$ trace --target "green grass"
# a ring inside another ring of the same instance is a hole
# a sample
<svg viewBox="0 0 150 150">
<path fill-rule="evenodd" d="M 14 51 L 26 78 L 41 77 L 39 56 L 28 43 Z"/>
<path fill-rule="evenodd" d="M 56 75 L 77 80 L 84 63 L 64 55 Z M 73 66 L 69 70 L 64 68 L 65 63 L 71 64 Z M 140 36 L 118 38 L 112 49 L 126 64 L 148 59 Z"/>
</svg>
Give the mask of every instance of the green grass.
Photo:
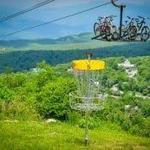
<svg viewBox="0 0 150 150">
<path fill-rule="evenodd" d="M 81 49 L 79 50 L 84 49 L 90 49 L 101 48 L 115 46 L 120 45 L 124 45 L 127 43 L 123 42 L 110 42 L 104 41 L 106 42 L 102 41 L 96 41 L 92 40 L 94 41 L 80 43 L 76 43 L 60 44 L 45 44 L 31 43 L 26 46 L 22 47 L 14 48 L 16 47 L 5 47 L 5 51 L 3 46 L 0 46 L 0 52 L 4 52 L 19 51 L 17 50 L 21 51 L 36 50 L 55 50 L 53 51 L 58 50 L 74 50 Z"/>
<path fill-rule="evenodd" d="M 119 149 L 132 150 L 132 149 L 139 150 L 146 150 L 150 149 L 150 141 L 148 138 L 140 137 L 133 136 L 123 131 L 118 127 L 114 125 L 108 124 L 104 124 L 102 123 L 101 127 L 98 128 L 93 130 L 90 130 L 90 142 L 88 146 L 86 147 L 83 142 L 84 130 L 80 128 L 77 126 L 73 126 L 69 124 L 65 123 L 55 123 L 47 124 L 43 122 L 5 122 L 1 121 L 0 124 L 0 149 L 3 150 L 12 150 L 16 149 L 23 150 L 33 150 L 31 149 L 40 150 L 77 150 L 84 149 L 95 150 L 104 149 L 109 150 L 116 149 L 121 150 Z"/>
</svg>

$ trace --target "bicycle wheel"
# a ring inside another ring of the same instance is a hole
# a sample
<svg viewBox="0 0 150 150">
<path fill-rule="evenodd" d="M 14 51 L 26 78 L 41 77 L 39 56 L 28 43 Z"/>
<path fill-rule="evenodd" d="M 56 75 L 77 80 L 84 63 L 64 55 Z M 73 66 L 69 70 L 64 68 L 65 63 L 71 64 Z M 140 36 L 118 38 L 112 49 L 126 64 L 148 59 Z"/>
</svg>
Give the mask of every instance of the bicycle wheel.
<svg viewBox="0 0 150 150">
<path fill-rule="evenodd" d="M 149 39 L 150 35 L 150 30 L 148 26 L 144 26 L 141 31 L 141 41 L 147 41 Z"/>
<path fill-rule="evenodd" d="M 95 36 L 101 35 L 100 34 L 100 28 L 99 23 L 95 23 L 93 29 L 94 27 L 94 32 Z"/>
<path fill-rule="evenodd" d="M 137 36 L 137 30 L 136 26 L 130 26 L 128 30 L 128 36 L 129 40 L 136 40 Z"/>
<path fill-rule="evenodd" d="M 119 35 L 118 32 L 117 33 L 116 31 L 112 33 L 112 39 L 115 41 L 119 39 Z"/>
<path fill-rule="evenodd" d="M 105 29 L 105 36 L 107 41 L 111 41 L 112 39 L 111 28 L 108 26 L 106 26 Z"/>
</svg>

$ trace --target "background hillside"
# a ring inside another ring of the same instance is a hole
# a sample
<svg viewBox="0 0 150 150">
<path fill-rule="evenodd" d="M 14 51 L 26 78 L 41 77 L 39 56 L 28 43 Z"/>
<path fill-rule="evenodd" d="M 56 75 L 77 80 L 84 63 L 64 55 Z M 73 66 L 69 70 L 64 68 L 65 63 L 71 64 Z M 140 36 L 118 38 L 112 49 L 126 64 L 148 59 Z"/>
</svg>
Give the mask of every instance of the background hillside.
<svg viewBox="0 0 150 150">
<path fill-rule="evenodd" d="M 115 57 L 122 56 L 126 57 L 137 56 L 149 56 L 150 54 L 150 41 L 146 42 L 111 42 L 91 40 L 92 36 L 93 37 L 92 33 L 81 33 L 83 34 L 76 35 L 72 35 L 56 39 L 48 39 L 26 40 L 18 40 L 4 41 L 0 41 L 0 72 L 2 72 L 9 68 L 15 71 L 28 70 L 35 67 L 37 63 L 38 63 L 44 60 L 48 63 L 52 65 L 54 65 L 62 63 L 67 63 L 73 60 L 73 59 L 77 59 L 86 58 L 85 53 L 88 52 L 92 52 L 94 58 L 101 57 L 101 58 L 108 57 Z"/>
<path fill-rule="evenodd" d="M 0 45 L 1 51 L 17 51 L 24 50 L 22 51 L 29 50 L 64 50 L 81 49 L 91 49 L 95 48 L 111 46 L 115 45 L 119 45 L 126 44 L 123 42 L 113 42 L 95 41 L 91 40 L 91 39 L 94 35 L 91 33 L 81 33 L 83 34 L 72 35 L 59 38 L 55 39 L 44 39 L 26 40 L 16 40 L 0 41 Z"/>
<path fill-rule="evenodd" d="M 105 100 L 104 109 L 100 111 L 92 113 L 92 117 L 89 118 L 88 125 L 90 129 L 90 134 L 91 138 L 89 148 L 100 149 L 100 145 L 102 149 L 112 148 L 131 149 L 149 149 L 150 145 L 149 139 L 150 135 L 149 129 L 150 123 L 150 108 L 149 97 L 150 90 L 149 86 L 150 76 L 150 42 L 130 42 L 132 43 L 119 42 L 92 41 L 89 33 L 77 35 L 61 38 L 53 40 L 49 39 L 37 40 L 29 40 L 1 41 L 0 62 L 0 127 L 0 148 L 3 149 L 13 147 L 16 149 L 26 149 L 26 146 L 31 149 L 35 149 L 35 147 L 56 149 L 56 145 L 57 145 L 64 149 L 72 148 L 77 149 L 84 148 L 82 140 L 83 134 L 83 129 L 85 125 L 85 121 L 81 113 L 76 112 L 70 108 L 69 97 L 69 93 L 76 90 L 76 83 L 72 75 L 67 71 L 71 66 L 70 62 L 74 59 L 86 58 L 85 52 L 92 52 L 95 59 L 102 59 L 106 61 L 107 66 L 106 70 L 102 72 L 99 80 L 103 86 L 102 88 L 108 96 Z M 118 68 L 118 63 L 122 63 L 126 57 L 135 65 L 138 71 L 137 75 L 133 78 L 129 78 L 123 68 Z M 123 92 L 122 95 L 112 92 L 112 88 L 117 85 L 119 92 Z M 48 118 L 53 118 L 57 120 L 54 124 L 45 123 Z M 81 36 L 83 41 L 80 41 Z M 19 139 L 19 144 L 17 143 Z"/>
<path fill-rule="evenodd" d="M 70 106 L 69 93 L 76 90 L 76 82 L 72 74 L 67 71 L 71 66 L 70 64 L 60 64 L 53 67 L 43 62 L 37 65 L 36 70 L 13 73 L 15 72 L 8 72 L 0 74 L 0 149 L 10 149 L 11 146 L 15 149 L 26 149 L 27 146 L 30 149 L 41 149 L 50 147 L 52 149 L 57 149 L 56 144 L 62 149 L 73 149 L 71 148 L 78 149 L 84 148 L 83 142 L 83 137 L 85 122 L 83 115 L 84 113 L 73 111 Z M 90 140 L 89 149 L 111 149 L 112 147 L 116 149 L 132 149 L 149 150 L 150 144 L 149 138 L 150 134 L 149 130 L 150 124 L 150 105 L 149 101 L 150 99 L 149 95 L 150 91 L 150 72 L 149 70 L 150 66 L 149 59 L 150 61 L 150 56 L 139 57 L 129 58 L 130 62 L 135 65 L 138 71 L 137 75 L 133 78 L 129 78 L 126 72 L 123 68 L 119 68 L 117 64 L 124 62 L 124 58 L 120 57 L 108 58 L 104 59 L 107 65 L 106 69 L 102 71 L 98 80 L 101 84 L 102 93 L 108 94 L 103 103 L 104 109 L 91 113 L 91 117 L 89 117 L 88 125 L 90 129 Z M 112 87 L 117 85 L 119 91 L 124 92 L 121 94 L 111 91 Z M 57 123 L 49 123 L 45 122 L 50 118 L 54 118 Z"/>
</svg>

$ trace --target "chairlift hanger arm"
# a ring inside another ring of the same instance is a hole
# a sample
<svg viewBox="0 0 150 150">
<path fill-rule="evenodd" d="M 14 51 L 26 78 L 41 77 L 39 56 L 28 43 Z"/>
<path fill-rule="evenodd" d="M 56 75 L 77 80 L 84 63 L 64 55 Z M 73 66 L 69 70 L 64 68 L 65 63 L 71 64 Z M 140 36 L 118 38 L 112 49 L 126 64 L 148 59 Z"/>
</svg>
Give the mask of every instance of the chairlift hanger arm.
<svg viewBox="0 0 150 150">
<path fill-rule="evenodd" d="M 111 0 L 112 4 L 116 7 L 120 8 L 123 7 L 124 7 L 125 9 L 126 5 L 119 5 L 114 2 L 119 1 L 117 0 Z"/>
<path fill-rule="evenodd" d="M 127 5 L 121 5 L 123 4 L 119 5 L 114 2 L 119 1 L 117 0 L 111 0 L 112 4 L 116 7 L 120 9 L 120 23 L 119 34 L 120 40 L 122 36 L 122 29 L 123 15 L 123 11 L 126 6 Z"/>
</svg>

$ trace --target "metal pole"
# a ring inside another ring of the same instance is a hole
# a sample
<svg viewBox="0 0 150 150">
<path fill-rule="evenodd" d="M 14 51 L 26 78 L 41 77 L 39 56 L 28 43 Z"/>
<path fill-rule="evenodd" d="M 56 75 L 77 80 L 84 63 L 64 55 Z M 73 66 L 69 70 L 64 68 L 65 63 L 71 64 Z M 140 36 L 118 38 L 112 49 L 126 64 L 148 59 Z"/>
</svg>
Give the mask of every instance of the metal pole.
<svg viewBox="0 0 150 150">
<path fill-rule="evenodd" d="M 89 140 L 89 135 L 88 122 L 88 117 L 89 119 L 88 114 L 88 110 L 86 110 L 85 115 L 85 145 L 87 145 Z"/>
<path fill-rule="evenodd" d="M 120 8 L 120 25 L 119 30 L 120 40 L 122 36 L 122 29 L 123 15 L 123 9 L 127 6 L 123 5 L 119 5 L 115 3 L 117 0 L 111 0 L 112 3 L 115 7 Z"/>
<path fill-rule="evenodd" d="M 120 11 L 120 30 L 119 35 L 120 33 L 120 40 L 122 36 L 122 28 L 123 16 L 123 10 L 124 6 L 122 5 L 121 4 Z"/>
</svg>

